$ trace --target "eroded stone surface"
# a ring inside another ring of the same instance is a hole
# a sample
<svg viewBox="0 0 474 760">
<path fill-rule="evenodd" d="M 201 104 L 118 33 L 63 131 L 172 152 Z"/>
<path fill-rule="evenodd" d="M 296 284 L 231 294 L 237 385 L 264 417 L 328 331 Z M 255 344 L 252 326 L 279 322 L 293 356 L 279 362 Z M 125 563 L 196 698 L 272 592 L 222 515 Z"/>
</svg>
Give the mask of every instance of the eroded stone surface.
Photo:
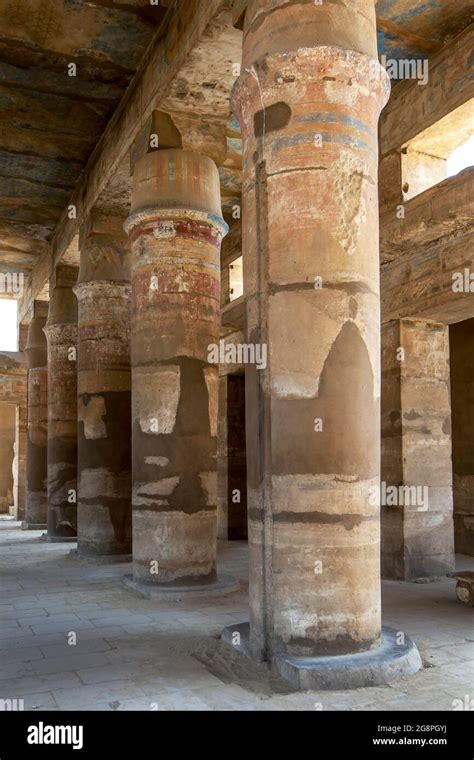
<svg viewBox="0 0 474 760">
<path fill-rule="evenodd" d="M 264 2 L 249 2 L 244 29 L 243 73 L 234 94 L 234 105 L 240 116 L 244 142 L 243 181 L 243 245 L 248 341 L 268 344 L 268 368 L 246 367 L 251 627 L 251 648 L 255 656 L 270 658 L 278 652 L 297 655 L 334 654 L 362 651 L 376 645 L 380 636 L 379 509 L 369 504 L 369 495 L 379 480 L 379 309 L 377 173 L 377 119 L 388 94 L 386 77 L 377 65 L 374 2 L 358 3 L 358 11 L 345 3 L 306 4 L 275 2 L 270 10 Z"/>
<path fill-rule="evenodd" d="M 205 582 L 215 580 L 217 478 L 217 416 L 218 366 L 209 364 L 209 346 L 219 342 L 220 276 L 219 251 L 227 227 L 221 218 L 219 176 L 213 160 L 186 150 L 166 149 L 142 155 L 135 168 L 131 215 L 126 224 L 133 252 L 132 341 L 133 519 L 134 579 L 157 583 L 184 583 L 189 580 Z"/>
<path fill-rule="evenodd" d="M 43 316 L 33 316 L 29 326 L 27 344 L 25 349 L 28 365 L 28 413 L 27 436 L 26 477 L 25 521 L 26 525 L 44 525 L 47 521 L 47 438 L 48 416 L 48 383 L 46 338 L 43 331 L 47 318 Z"/>
<path fill-rule="evenodd" d="M 49 314 L 44 330 L 47 338 L 48 348 L 48 539 L 73 538 L 77 533 L 77 302 L 72 289 L 78 270 L 58 267 L 54 284 L 50 291 Z"/>
<path fill-rule="evenodd" d="M 78 551 L 80 555 L 118 555 L 131 553 L 131 455 L 130 426 L 131 407 L 130 374 L 130 259 L 127 240 L 120 225 L 120 220 L 107 219 L 98 208 L 92 213 L 81 237 L 81 263 L 78 282 L 74 289 L 78 302 Z"/>
</svg>

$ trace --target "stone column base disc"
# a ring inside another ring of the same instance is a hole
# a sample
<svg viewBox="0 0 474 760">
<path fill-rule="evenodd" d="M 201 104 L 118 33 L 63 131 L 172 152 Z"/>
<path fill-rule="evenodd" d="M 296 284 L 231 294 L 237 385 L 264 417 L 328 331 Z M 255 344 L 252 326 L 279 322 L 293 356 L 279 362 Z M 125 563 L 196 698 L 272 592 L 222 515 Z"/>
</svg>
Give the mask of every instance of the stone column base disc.
<svg viewBox="0 0 474 760">
<path fill-rule="evenodd" d="M 144 582 L 135 580 L 132 575 L 125 575 L 122 581 L 123 585 L 137 593 L 143 598 L 155 600 L 179 601 L 198 597 L 215 596 L 225 595 L 238 590 L 240 587 L 240 583 L 230 575 L 223 574 L 218 576 L 216 581 L 212 583 L 189 585 L 162 585 Z"/>
<path fill-rule="evenodd" d="M 72 549 L 69 553 L 71 557 L 77 560 L 90 563 L 91 564 L 107 564 L 131 562 L 133 558 L 132 554 L 99 555 L 91 555 L 79 553 L 78 549 Z M 77 538 L 75 540 L 77 543 Z"/>
<path fill-rule="evenodd" d="M 50 536 L 46 533 L 41 537 L 50 543 L 77 543 L 77 537 L 68 537 L 54 536 Z"/>
<path fill-rule="evenodd" d="M 38 524 L 28 523 L 24 520 L 21 525 L 21 529 L 26 531 L 41 530 L 46 530 L 47 528 L 47 524 Z"/>
<path fill-rule="evenodd" d="M 299 657 L 280 655 L 274 658 L 273 667 L 295 691 L 314 690 L 346 690 L 386 684 L 415 673 L 422 667 L 421 657 L 415 644 L 406 635 L 404 645 L 396 643 L 400 632 L 385 626 L 382 629 L 381 643 L 377 648 L 360 653 L 334 656 Z M 250 658 L 249 639 L 249 623 L 227 626 L 222 633 L 222 640 L 244 655 Z M 236 632 L 240 634 L 240 644 L 236 645 L 233 641 Z"/>
</svg>

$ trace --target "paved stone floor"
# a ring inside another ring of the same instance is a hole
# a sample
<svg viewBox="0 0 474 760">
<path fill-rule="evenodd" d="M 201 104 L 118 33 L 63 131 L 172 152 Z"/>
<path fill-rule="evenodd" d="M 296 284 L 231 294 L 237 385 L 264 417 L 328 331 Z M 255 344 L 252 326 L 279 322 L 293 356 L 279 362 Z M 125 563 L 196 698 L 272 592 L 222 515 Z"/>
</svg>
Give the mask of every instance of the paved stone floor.
<svg viewBox="0 0 474 760">
<path fill-rule="evenodd" d="M 44 543 L 39 532 L 21 532 L 19 523 L 0 518 L 0 699 L 24 699 L 24 709 L 145 710 L 291 710 L 453 710 L 453 699 L 474 698 L 474 610 L 456 601 L 452 579 L 429 584 L 383 583 L 384 623 L 415 638 L 426 666 L 420 673 L 388 686 L 341 692 L 286 693 L 285 685 L 271 677 L 264 666 L 253 666 L 222 647 L 218 637 L 224 626 L 247 619 L 246 545 L 241 542 L 222 544 L 219 549 L 220 569 L 241 579 L 241 590 L 226 597 L 204 598 L 177 602 L 149 601 L 138 598 L 121 584 L 122 575 L 131 572 L 131 564 L 91 565 L 68 556 L 72 545 Z M 474 568 L 474 559 L 460 556 L 457 563 L 460 569 Z"/>
</svg>

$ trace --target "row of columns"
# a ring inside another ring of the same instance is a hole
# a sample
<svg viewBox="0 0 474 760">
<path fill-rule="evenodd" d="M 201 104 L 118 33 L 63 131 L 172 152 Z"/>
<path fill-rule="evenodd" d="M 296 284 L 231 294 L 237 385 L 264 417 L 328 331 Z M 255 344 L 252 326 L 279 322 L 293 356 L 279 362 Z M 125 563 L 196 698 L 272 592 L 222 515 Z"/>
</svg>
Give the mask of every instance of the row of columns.
<svg viewBox="0 0 474 760">
<path fill-rule="evenodd" d="M 27 525 L 32 528 L 48 523 L 48 541 L 77 540 L 81 557 L 131 555 L 133 545 L 134 580 L 163 587 L 216 583 L 217 509 L 217 438 L 218 366 L 208 363 L 209 345 L 219 343 L 220 319 L 220 243 L 228 229 L 221 212 L 219 174 L 212 160 L 189 151 L 170 149 L 145 155 L 136 166 L 132 210 L 123 230 L 123 221 L 94 209 L 80 233 L 80 273 L 59 265 L 51 282 L 48 317 L 33 315 L 29 329 L 27 351 L 29 366 L 29 424 Z"/>
<path fill-rule="evenodd" d="M 246 368 L 246 409 L 250 567 L 250 650 L 256 659 L 354 654 L 376 649 L 381 639 L 380 582 L 380 515 L 368 496 L 380 479 L 380 342 L 377 173 L 377 120 L 388 95 L 388 78 L 378 63 L 374 1 L 318 3 L 250 0 L 245 20 L 242 73 L 234 93 L 234 109 L 240 116 L 243 139 L 243 240 L 247 341 L 268 345 L 267 368 Z M 142 155 L 135 166 L 131 213 L 125 224 L 131 250 L 122 235 L 93 214 L 81 236 L 81 266 L 75 291 L 78 302 L 78 550 L 85 554 L 125 554 L 133 550 L 134 583 L 163 587 L 212 586 L 216 580 L 216 532 L 218 367 L 208 362 L 209 345 L 219 343 L 220 242 L 228 230 L 221 213 L 219 174 L 211 159 L 184 149 L 167 148 Z M 43 326 L 32 322 L 28 349 L 31 383 L 31 417 L 43 421 L 46 387 L 45 351 L 36 345 Z M 47 445 L 44 433 L 33 437 L 30 446 Z M 35 480 L 37 500 L 43 499 L 40 471 Z"/>
</svg>

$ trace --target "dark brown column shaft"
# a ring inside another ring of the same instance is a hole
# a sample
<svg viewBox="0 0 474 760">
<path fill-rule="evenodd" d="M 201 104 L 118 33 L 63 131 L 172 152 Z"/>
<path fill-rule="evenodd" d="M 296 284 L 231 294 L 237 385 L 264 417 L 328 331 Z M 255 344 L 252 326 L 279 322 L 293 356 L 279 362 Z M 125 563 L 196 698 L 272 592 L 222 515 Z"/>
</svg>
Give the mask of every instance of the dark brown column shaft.
<svg viewBox="0 0 474 760">
<path fill-rule="evenodd" d="M 133 547 L 135 580 L 164 584 L 214 581 L 216 573 L 216 521 L 217 479 L 216 466 L 218 366 L 208 362 L 209 345 L 219 343 L 220 275 L 220 243 L 228 228 L 221 218 L 219 175 L 212 160 L 189 151 L 168 149 L 144 155 L 135 166 L 131 215 L 125 224 L 131 241 L 133 259 L 132 268 L 133 479 Z"/>
<path fill-rule="evenodd" d="M 78 301 L 78 553 L 84 555 L 118 555 L 131 553 L 131 514 L 130 355 L 130 258 L 127 239 L 122 228 L 122 220 L 108 218 L 98 210 L 94 210 L 80 236 L 81 259 L 78 283 L 74 288 Z"/>
<path fill-rule="evenodd" d="M 376 646 L 381 633 L 379 506 L 370 504 L 370 493 L 380 485 L 380 345 L 377 174 L 377 122 L 388 93 L 388 78 L 378 63 L 374 0 L 317 3 L 250 0 L 245 20 L 242 74 L 234 94 L 234 106 L 240 116 L 244 145 L 243 182 L 243 246 L 248 342 L 268 345 L 268 368 L 246 367 L 246 395 L 251 627 L 251 647 L 255 656 L 269 659 L 278 654 L 304 656 L 351 653 Z"/>
<path fill-rule="evenodd" d="M 24 526 L 28 528 L 45 527 L 47 522 L 47 390 L 48 383 L 47 370 L 47 351 L 46 338 L 43 331 L 46 321 L 46 316 L 39 316 L 41 307 L 35 303 L 34 307 L 35 313 L 29 324 L 27 344 L 25 350 L 28 366 L 28 412 L 27 435 L 26 471 L 25 517 Z"/>
<path fill-rule="evenodd" d="M 48 346 L 48 517 L 48 540 L 55 541 L 74 538 L 77 533 L 77 322 L 77 302 L 72 287 L 77 278 L 77 268 L 58 266 L 50 285 L 50 297 L 48 317 L 45 330 Z"/>
<path fill-rule="evenodd" d="M 452 451 L 453 469 L 455 552 L 474 557 L 474 319 L 470 319 L 450 326 L 450 355 L 452 418 Z"/>
</svg>

